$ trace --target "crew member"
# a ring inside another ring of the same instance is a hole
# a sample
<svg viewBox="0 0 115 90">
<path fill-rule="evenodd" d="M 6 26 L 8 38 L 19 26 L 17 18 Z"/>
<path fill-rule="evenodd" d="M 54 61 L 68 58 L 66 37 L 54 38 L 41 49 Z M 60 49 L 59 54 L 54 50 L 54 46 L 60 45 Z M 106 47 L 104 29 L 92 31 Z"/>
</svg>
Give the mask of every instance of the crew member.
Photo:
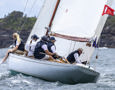
<svg viewBox="0 0 115 90">
<path fill-rule="evenodd" d="M 51 53 L 55 53 L 56 51 L 55 41 L 56 41 L 55 37 L 50 37 L 50 39 L 47 45 L 48 45 L 48 49 Z"/>
<path fill-rule="evenodd" d="M 67 56 L 67 59 L 71 64 L 76 63 L 81 63 L 79 64 L 83 63 L 79 60 L 79 56 L 82 54 L 83 50 L 84 49 L 80 48 L 79 49 L 72 52 Z"/>
<path fill-rule="evenodd" d="M 34 56 L 33 53 L 34 55 L 34 50 L 39 38 L 36 34 L 35 34 L 31 36 L 31 40 L 28 42 L 27 42 L 25 46 L 26 56 L 33 57 Z"/>
<path fill-rule="evenodd" d="M 37 44 L 35 48 L 34 55 L 34 57 L 38 59 L 42 59 L 54 61 L 54 60 L 52 56 L 56 54 L 54 53 L 49 52 L 47 45 L 48 41 L 49 41 L 49 37 L 45 36 L 43 36 L 39 42 Z"/>
<path fill-rule="evenodd" d="M 23 53 L 24 49 L 24 44 L 21 39 L 18 33 L 13 33 L 13 39 L 15 40 L 14 43 L 14 47 L 13 48 L 8 50 L 6 55 L 0 63 L 1 63 L 5 62 L 9 55 L 9 53 L 17 52 L 22 53 Z"/>
</svg>

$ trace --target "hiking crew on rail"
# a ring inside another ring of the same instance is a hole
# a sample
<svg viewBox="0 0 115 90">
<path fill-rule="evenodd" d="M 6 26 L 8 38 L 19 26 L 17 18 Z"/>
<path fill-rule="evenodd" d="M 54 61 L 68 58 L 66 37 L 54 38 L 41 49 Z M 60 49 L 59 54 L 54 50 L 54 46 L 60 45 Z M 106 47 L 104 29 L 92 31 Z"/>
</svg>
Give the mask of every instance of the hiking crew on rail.
<svg viewBox="0 0 115 90">
<path fill-rule="evenodd" d="M 35 34 L 31 36 L 31 40 L 27 42 L 25 46 L 25 50 L 26 54 L 25 55 L 29 57 L 34 57 L 34 53 L 35 47 L 38 41 L 39 37 Z"/>
<path fill-rule="evenodd" d="M 14 53 L 14 52 L 18 54 L 24 54 L 24 52 L 26 49 L 27 54 L 26 52 L 26 56 L 31 56 L 37 59 L 41 59 L 45 60 L 56 61 L 56 59 L 58 59 L 62 62 L 65 62 L 62 57 L 56 54 L 56 48 L 55 43 L 56 39 L 54 37 L 50 37 L 46 36 L 41 37 L 41 39 L 38 43 L 37 39 L 38 39 L 37 35 L 32 35 L 31 40 L 28 45 L 28 42 L 25 46 L 25 50 L 24 49 L 24 44 L 22 40 L 21 40 L 19 35 L 18 33 L 14 33 L 13 36 L 14 41 L 15 39 L 14 43 L 14 47 L 11 49 L 9 49 L 6 55 L 0 63 L 1 63 L 5 62 L 7 58 L 9 55 L 9 53 Z M 80 55 L 82 54 L 83 50 L 84 49 L 80 48 L 79 49 L 72 52 L 67 56 L 67 59 L 65 59 L 67 62 L 72 64 L 74 63 L 78 63 L 82 64 L 82 63 L 79 59 Z"/>
<path fill-rule="evenodd" d="M 74 63 L 78 63 L 82 64 L 82 63 L 79 59 L 80 55 L 82 54 L 83 50 L 84 49 L 80 48 L 79 49 L 72 52 L 67 56 L 67 60 L 72 64 Z"/>
<path fill-rule="evenodd" d="M 20 37 L 18 33 L 13 33 L 14 45 L 14 47 L 13 48 L 8 50 L 5 57 L 3 59 L 0 63 L 1 63 L 5 62 L 9 55 L 9 53 L 15 53 L 13 52 L 23 53 L 24 51 L 24 44 Z"/>
<path fill-rule="evenodd" d="M 34 57 L 38 59 L 42 59 L 54 61 L 54 58 L 52 56 L 56 54 L 54 53 L 49 52 L 47 45 L 47 43 L 49 40 L 50 39 L 46 36 L 43 36 L 39 42 L 37 44 L 35 48 L 34 55 Z"/>
</svg>

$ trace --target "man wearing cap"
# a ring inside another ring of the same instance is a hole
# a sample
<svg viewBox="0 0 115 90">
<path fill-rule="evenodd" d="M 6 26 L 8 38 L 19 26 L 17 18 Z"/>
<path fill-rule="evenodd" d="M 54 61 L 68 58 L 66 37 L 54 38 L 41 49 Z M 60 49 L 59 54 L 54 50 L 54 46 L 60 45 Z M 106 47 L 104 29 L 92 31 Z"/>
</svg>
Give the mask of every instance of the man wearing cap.
<svg viewBox="0 0 115 90">
<path fill-rule="evenodd" d="M 33 57 L 34 56 L 33 53 L 34 55 L 34 50 L 39 38 L 38 36 L 34 34 L 34 35 L 31 36 L 31 41 L 27 42 L 26 46 L 25 44 L 26 56 Z"/>
<path fill-rule="evenodd" d="M 56 40 L 55 37 L 50 37 L 50 39 L 47 45 L 48 46 L 48 50 L 52 53 L 55 53 L 56 52 L 56 48 L 55 44 L 54 44 Z"/>
<path fill-rule="evenodd" d="M 72 64 L 74 63 L 78 63 L 82 64 L 82 62 L 78 59 L 81 54 L 82 54 L 83 50 L 84 49 L 80 48 L 72 52 L 67 56 L 67 60 Z"/>
<path fill-rule="evenodd" d="M 48 41 L 49 41 L 49 37 L 47 36 L 43 36 L 39 42 L 37 44 L 35 48 L 34 55 L 35 58 L 39 59 L 48 60 L 52 60 L 53 61 L 54 60 L 52 56 L 56 54 L 54 53 L 49 52 L 47 45 Z"/>
<path fill-rule="evenodd" d="M 54 53 L 55 53 L 55 55 L 51 56 L 55 59 L 58 59 L 62 57 L 56 54 L 56 48 L 55 43 L 56 40 L 55 37 L 50 37 L 48 43 L 47 44 L 49 52 Z"/>
</svg>

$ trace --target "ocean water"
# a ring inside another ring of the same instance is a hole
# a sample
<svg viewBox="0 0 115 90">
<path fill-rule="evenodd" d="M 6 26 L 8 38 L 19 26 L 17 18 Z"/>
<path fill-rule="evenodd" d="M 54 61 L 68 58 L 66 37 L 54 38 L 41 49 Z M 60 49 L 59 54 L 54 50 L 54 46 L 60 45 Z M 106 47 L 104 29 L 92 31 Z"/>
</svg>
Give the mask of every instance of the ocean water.
<svg viewBox="0 0 115 90">
<path fill-rule="evenodd" d="M 98 48 L 100 49 L 96 50 L 93 56 L 91 61 L 90 66 L 94 67 L 96 70 L 96 71 L 100 72 L 101 75 L 100 76 L 99 81 L 98 79 L 97 83 L 93 83 L 79 84 L 71 85 L 65 84 L 58 82 L 49 82 L 36 78 L 29 76 L 25 76 L 21 74 L 18 74 L 14 76 L 9 73 L 11 72 L 7 70 L 7 64 L 4 64 L 0 65 L 0 90 L 115 90 L 115 49 L 102 48 Z M 7 50 L 8 49 L 0 49 L 0 61 L 3 58 Z M 95 58 L 95 55 L 98 54 L 99 57 L 97 61 Z"/>
</svg>

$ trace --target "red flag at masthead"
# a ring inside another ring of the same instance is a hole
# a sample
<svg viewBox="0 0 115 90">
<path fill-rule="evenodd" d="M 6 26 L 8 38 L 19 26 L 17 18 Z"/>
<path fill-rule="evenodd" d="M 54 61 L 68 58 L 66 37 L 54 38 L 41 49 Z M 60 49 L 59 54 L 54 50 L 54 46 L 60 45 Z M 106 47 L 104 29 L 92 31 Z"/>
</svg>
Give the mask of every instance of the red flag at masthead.
<svg viewBox="0 0 115 90">
<path fill-rule="evenodd" d="M 104 14 L 108 14 L 114 16 L 114 12 L 115 10 L 110 7 L 107 5 L 105 5 L 104 8 L 102 15 L 103 17 Z"/>
</svg>

